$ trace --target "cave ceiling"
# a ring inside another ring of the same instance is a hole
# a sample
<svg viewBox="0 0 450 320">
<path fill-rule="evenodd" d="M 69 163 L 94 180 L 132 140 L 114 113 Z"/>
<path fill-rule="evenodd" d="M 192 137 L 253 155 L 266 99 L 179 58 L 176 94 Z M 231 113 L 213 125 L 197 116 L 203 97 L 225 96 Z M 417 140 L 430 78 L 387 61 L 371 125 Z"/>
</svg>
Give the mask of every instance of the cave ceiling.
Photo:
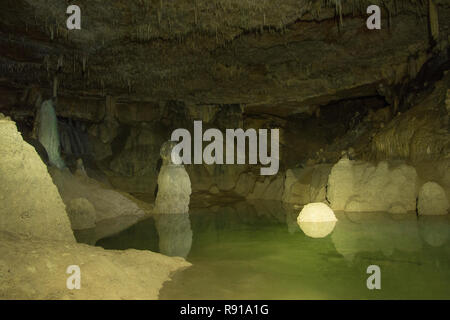
<svg viewBox="0 0 450 320">
<path fill-rule="evenodd" d="M 64 96 L 100 97 L 110 95 L 125 101 L 164 101 L 173 100 L 195 105 L 224 104 L 241 104 L 251 109 L 283 114 L 295 113 L 316 105 L 323 105 L 347 96 L 368 96 L 380 94 L 380 87 L 393 86 L 414 77 L 431 55 L 428 21 L 428 1 L 370 1 L 344 0 L 340 1 L 288 0 L 280 1 L 258 0 L 116 0 L 112 1 L 94 0 L 63 1 L 59 0 L 19 0 L 0 2 L 0 57 L 1 69 L 0 86 L 7 86 L 19 90 L 31 85 L 51 90 L 54 76 L 58 76 L 58 94 Z M 450 1 L 434 1 L 438 5 L 442 45 L 447 47 L 450 16 Z M 366 26 L 366 9 L 369 4 L 379 4 L 382 8 L 382 30 L 368 30 Z M 66 30 L 67 8 L 68 4 L 77 4 L 81 9 L 81 30 Z"/>
</svg>

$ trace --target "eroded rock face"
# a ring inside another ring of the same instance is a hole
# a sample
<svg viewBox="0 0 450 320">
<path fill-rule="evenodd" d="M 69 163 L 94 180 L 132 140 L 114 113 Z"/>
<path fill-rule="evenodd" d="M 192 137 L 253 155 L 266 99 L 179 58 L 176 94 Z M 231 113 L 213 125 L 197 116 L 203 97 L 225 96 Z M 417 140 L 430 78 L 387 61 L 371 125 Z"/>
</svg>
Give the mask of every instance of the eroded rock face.
<svg viewBox="0 0 450 320">
<path fill-rule="evenodd" d="M 171 151 L 175 144 L 169 141 L 163 144 L 161 148 L 161 156 L 163 160 L 163 164 L 160 170 L 158 178 L 158 191 L 156 199 L 154 212 L 158 213 L 179 214 L 188 213 L 189 209 L 190 196 L 192 192 L 190 179 L 183 165 L 174 165 L 171 158 Z"/>
<path fill-rule="evenodd" d="M 0 231 L 5 231 L 43 239 L 63 240 L 71 242 L 75 241 L 65 207 L 56 187 L 53 183 L 46 167 L 32 146 L 23 141 L 21 135 L 17 130 L 15 123 L 7 119 L 0 119 L 0 196 Z"/>
<path fill-rule="evenodd" d="M 426 182 L 421 188 L 419 192 L 417 206 L 419 216 L 420 215 L 444 215 L 448 213 L 449 206 L 449 202 L 445 191 L 440 185 L 434 182 Z"/>
<path fill-rule="evenodd" d="M 407 213 L 416 209 L 417 182 L 418 178 L 414 168 L 405 164 L 389 164 L 383 161 L 375 165 L 366 162 L 349 160 L 348 158 L 342 158 L 332 169 L 328 181 L 327 198 L 333 210 L 352 212 L 360 212 L 379 211 L 397 213 Z"/>
</svg>

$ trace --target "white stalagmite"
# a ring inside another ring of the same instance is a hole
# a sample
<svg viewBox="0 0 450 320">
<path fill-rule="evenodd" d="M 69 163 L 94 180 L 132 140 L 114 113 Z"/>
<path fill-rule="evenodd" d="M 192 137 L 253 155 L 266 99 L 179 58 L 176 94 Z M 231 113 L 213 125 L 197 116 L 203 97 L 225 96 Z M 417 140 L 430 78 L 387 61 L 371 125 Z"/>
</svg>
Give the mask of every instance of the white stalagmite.
<svg viewBox="0 0 450 320">
<path fill-rule="evenodd" d="M 39 140 L 46 150 L 48 154 L 50 164 L 59 168 L 64 168 L 65 166 L 64 162 L 61 157 L 60 152 L 60 141 L 59 137 L 57 119 L 55 109 L 52 100 L 47 100 L 42 103 L 39 112 L 39 118 L 40 120 L 38 134 L 38 138 Z"/>
<path fill-rule="evenodd" d="M 161 149 L 160 154 L 163 160 L 163 164 L 160 170 L 158 178 L 158 191 L 156 199 L 154 213 L 170 214 L 181 214 L 188 213 L 189 209 L 190 196 L 192 191 L 190 179 L 183 165 L 177 165 L 172 162 L 172 149 L 177 143 L 170 141 L 164 143 Z"/>
</svg>

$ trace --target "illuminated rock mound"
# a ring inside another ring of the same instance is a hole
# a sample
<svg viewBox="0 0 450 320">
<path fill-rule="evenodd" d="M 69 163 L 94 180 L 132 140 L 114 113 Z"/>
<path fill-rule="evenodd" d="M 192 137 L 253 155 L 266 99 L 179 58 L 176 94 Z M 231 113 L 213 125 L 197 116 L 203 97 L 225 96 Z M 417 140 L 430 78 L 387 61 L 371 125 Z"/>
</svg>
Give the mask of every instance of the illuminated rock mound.
<svg viewBox="0 0 450 320">
<path fill-rule="evenodd" d="M 300 227 L 305 234 L 310 237 L 315 238 L 322 238 L 326 236 L 332 232 L 336 224 L 337 219 L 333 211 L 326 204 L 322 203 L 311 203 L 304 206 L 297 218 L 297 222 Z"/>
</svg>

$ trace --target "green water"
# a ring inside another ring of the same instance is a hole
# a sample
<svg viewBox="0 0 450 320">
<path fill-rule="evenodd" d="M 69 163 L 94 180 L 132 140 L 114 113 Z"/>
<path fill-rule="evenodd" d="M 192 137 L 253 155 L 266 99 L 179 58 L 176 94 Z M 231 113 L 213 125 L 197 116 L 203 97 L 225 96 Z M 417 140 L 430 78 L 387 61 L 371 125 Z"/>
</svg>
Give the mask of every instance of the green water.
<svg viewBox="0 0 450 320">
<path fill-rule="evenodd" d="M 138 223 L 114 236 L 98 240 L 97 245 L 110 249 L 147 249 L 168 255 L 185 257 L 193 266 L 174 275 L 172 281 L 166 282 L 160 293 L 160 299 L 450 299 L 450 226 L 448 217 L 419 218 L 414 215 L 392 215 L 381 213 L 337 214 L 338 221 L 332 232 L 324 238 L 311 238 L 305 235 L 296 222 L 298 211 L 288 208 L 277 202 L 261 202 L 250 204 L 242 202 L 227 206 L 218 206 L 206 209 L 193 209 L 189 215 L 176 215 L 156 216 Z M 369 276 L 366 271 L 369 265 L 378 265 L 381 271 L 381 290 L 369 290 L 365 282 Z"/>
</svg>

